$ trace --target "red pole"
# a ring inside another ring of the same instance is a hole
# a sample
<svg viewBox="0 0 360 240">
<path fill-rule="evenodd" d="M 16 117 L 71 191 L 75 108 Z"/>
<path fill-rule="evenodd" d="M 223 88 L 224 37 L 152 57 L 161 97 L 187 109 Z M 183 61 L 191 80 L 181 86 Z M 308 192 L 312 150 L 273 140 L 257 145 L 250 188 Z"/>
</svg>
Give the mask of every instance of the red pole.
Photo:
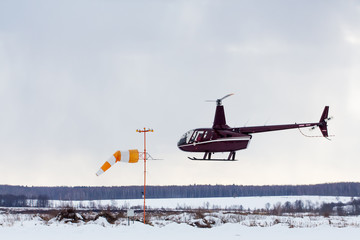
<svg viewBox="0 0 360 240">
<path fill-rule="evenodd" d="M 146 131 L 144 127 L 144 202 L 143 217 L 144 225 L 145 223 L 145 208 L 146 204 L 145 206 L 146 192 Z"/>
<path fill-rule="evenodd" d="M 140 133 L 144 133 L 144 193 L 143 191 L 144 196 L 144 200 L 143 217 L 143 221 L 145 225 L 145 216 L 146 209 L 145 211 L 146 203 L 146 132 L 153 132 L 153 129 L 148 129 L 144 128 L 144 130 L 135 130 Z"/>
</svg>

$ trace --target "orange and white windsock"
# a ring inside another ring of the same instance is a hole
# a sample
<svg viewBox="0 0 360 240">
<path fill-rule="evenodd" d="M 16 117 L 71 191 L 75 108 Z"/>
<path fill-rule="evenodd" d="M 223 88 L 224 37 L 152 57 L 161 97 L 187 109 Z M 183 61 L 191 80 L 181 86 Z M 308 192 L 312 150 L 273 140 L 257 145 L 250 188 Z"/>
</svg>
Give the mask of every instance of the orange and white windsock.
<svg viewBox="0 0 360 240">
<path fill-rule="evenodd" d="M 120 162 L 134 163 L 138 162 L 139 158 L 139 154 L 138 150 L 134 149 L 136 150 L 120 151 L 118 151 L 113 154 L 103 165 L 98 171 L 96 174 L 98 176 L 105 172 L 106 171 L 117 162 L 122 161 Z"/>
</svg>

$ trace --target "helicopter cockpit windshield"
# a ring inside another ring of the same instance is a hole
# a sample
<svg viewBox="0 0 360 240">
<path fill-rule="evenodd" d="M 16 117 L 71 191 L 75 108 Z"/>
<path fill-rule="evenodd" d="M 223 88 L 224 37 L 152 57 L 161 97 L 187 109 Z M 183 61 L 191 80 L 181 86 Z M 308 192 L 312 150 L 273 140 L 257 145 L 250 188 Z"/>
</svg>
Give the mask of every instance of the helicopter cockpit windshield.
<svg viewBox="0 0 360 240">
<path fill-rule="evenodd" d="M 188 143 L 189 143 L 190 140 L 192 135 L 193 135 L 194 130 L 189 130 L 191 131 L 186 132 L 181 138 L 178 143 L 178 146 Z"/>
</svg>

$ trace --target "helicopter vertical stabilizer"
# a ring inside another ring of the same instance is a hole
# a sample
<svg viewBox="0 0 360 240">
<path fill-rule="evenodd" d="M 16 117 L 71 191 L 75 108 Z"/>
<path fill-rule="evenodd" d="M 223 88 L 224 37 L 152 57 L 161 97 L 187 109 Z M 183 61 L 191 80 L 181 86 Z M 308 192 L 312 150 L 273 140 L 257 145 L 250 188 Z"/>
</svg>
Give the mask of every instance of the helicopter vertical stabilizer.
<svg viewBox="0 0 360 240">
<path fill-rule="evenodd" d="M 322 114 L 319 124 L 319 127 L 323 136 L 327 138 L 329 135 L 328 136 L 327 121 L 329 120 L 328 115 L 329 110 L 329 106 L 325 106 L 325 107 Z"/>
</svg>

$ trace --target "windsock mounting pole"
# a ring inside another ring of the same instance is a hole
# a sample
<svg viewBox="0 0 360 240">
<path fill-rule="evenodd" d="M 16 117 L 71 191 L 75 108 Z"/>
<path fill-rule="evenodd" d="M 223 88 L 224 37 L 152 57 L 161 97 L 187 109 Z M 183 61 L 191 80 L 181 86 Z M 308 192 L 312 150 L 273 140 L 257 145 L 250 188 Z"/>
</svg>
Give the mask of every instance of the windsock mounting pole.
<svg viewBox="0 0 360 240">
<path fill-rule="evenodd" d="M 146 190 L 146 133 L 149 132 L 153 132 L 153 129 L 148 129 L 144 128 L 143 130 L 137 129 L 136 132 L 143 133 L 144 133 L 144 190 L 143 195 L 144 200 L 143 215 L 143 221 L 144 225 L 146 223 L 145 219 L 145 215 L 146 209 L 145 211 Z"/>
</svg>

